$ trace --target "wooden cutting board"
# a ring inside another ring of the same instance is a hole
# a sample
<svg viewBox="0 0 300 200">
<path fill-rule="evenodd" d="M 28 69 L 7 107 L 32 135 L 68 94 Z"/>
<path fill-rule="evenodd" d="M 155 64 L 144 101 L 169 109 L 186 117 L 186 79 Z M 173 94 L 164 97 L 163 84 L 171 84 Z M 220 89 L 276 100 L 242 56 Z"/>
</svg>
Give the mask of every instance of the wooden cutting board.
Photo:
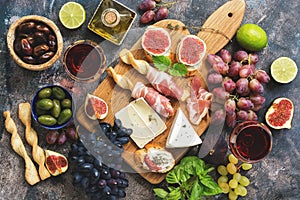
<svg viewBox="0 0 300 200">
<path fill-rule="evenodd" d="M 227 44 L 234 35 L 241 23 L 244 15 L 245 7 L 245 2 L 242 0 L 233 0 L 226 3 L 222 6 L 210 16 L 203 26 L 205 29 L 201 30 L 197 35 L 206 42 L 208 53 L 216 53 Z M 130 97 L 131 92 L 120 88 L 114 82 L 112 78 L 108 77 L 102 81 L 93 93 L 95 95 L 105 100 L 108 104 L 109 109 L 108 116 L 103 121 L 108 122 L 113 124 L 114 118 L 114 113 L 127 105 L 132 100 Z M 134 160 L 133 154 L 138 148 L 133 141 L 131 141 L 124 146 L 125 151 L 122 155 L 125 161 L 137 172 L 148 181 L 153 184 L 157 184 L 164 180 L 166 174 L 154 173 L 144 170 L 137 166 Z M 167 28 L 169 25 L 183 27 L 183 23 L 177 20 L 167 19 L 155 23 L 154 26 L 165 28 L 169 31 L 172 42 L 170 52 L 176 52 L 177 45 L 182 37 L 191 33 L 186 29 L 172 30 Z M 135 82 L 140 81 L 146 84 L 145 77 L 140 74 L 131 67 L 125 64 L 120 61 L 115 67 L 115 71 L 120 74 L 124 74 L 130 77 L 134 84 Z M 98 121 L 89 120 L 85 115 L 83 106 L 77 110 L 76 117 L 78 122 L 91 132 L 97 130 L 98 125 Z M 165 121 L 168 128 L 166 131 L 154 139 L 151 143 L 159 146 L 164 147 L 174 118 L 173 116 Z M 141 46 L 141 39 L 140 37 L 130 50 L 136 59 L 146 59 Z M 210 117 L 208 114 L 201 122 L 198 127 L 194 127 L 199 136 L 207 129 L 210 121 Z M 179 149 L 168 149 L 173 155 L 177 162 L 183 157 L 188 150 L 188 148 L 181 148 Z M 206 67 L 202 66 L 201 70 L 198 74 L 203 85 L 206 85 L 204 78 L 207 72 Z M 185 111 L 185 104 L 171 99 L 172 105 L 176 108 L 180 107 Z"/>
</svg>

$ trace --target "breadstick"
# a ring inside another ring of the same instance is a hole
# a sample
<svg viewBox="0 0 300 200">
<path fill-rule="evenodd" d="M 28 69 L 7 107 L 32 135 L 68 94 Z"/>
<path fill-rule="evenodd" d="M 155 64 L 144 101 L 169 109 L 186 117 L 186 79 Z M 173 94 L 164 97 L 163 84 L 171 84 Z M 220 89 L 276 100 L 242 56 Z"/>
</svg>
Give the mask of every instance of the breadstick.
<svg viewBox="0 0 300 200">
<path fill-rule="evenodd" d="M 50 177 L 51 176 L 49 172 L 45 166 L 45 161 L 46 159 L 44 150 L 39 146 L 38 145 L 38 137 L 36 132 L 31 126 L 31 107 L 29 103 L 28 102 L 26 103 L 20 103 L 19 106 L 19 110 L 18 115 L 19 113 L 19 118 L 26 128 L 25 132 L 25 136 L 26 140 L 32 147 L 32 155 L 33 159 L 39 166 L 39 167 L 38 171 L 41 179 L 44 180 Z"/>
<path fill-rule="evenodd" d="M 5 122 L 5 127 L 8 132 L 12 134 L 11 139 L 11 145 L 14 151 L 24 159 L 25 163 L 25 178 L 27 182 L 31 185 L 33 185 L 39 182 L 40 180 L 37 170 L 34 164 L 28 155 L 26 151 L 23 143 L 17 131 L 17 128 L 15 123 L 13 120 L 10 116 L 10 111 L 5 111 L 3 114 L 6 119 Z"/>
</svg>

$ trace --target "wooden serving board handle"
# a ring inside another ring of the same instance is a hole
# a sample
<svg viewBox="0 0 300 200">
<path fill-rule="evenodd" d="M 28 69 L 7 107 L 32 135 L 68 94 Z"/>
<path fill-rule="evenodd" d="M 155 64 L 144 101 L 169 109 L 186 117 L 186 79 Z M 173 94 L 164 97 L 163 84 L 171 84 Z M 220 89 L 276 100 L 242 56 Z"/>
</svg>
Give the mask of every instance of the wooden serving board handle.
<svg viewBox="0 0 300 200">
<path fill-rule="evenodd" d="M 224 4 L 211 14 L 202 26 L 202 30 L 196 35 L 205 41 L 207 48 L 207 53 L 215 54 L 220 50 L 232 39 L 240 25 L 243 19 L 246 6 L 245 0 L 232 0 Z"/>
</svg>

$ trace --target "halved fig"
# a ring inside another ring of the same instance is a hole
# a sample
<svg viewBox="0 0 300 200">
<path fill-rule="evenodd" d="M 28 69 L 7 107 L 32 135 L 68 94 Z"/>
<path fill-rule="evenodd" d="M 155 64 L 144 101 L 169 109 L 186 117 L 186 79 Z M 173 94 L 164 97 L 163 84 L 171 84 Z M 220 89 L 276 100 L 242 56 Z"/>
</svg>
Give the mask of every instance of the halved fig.
<svg viewBox="0 0 300 200">
<path fill-rule="evenodd" d="M 65 172 L 68 168 L 68 162 L 67 158 L 63 155 L 59 153 L 49 150 L 45 150 L 46 158 L 46 159 L 45 163 L 48 170 L 52 176 L 57 176 Z"/>
<path fill-rule="evenodd" d="M 108 112 L 108 106 L 106 102 L 102 99 L 101 98 L 91 94 L 87 94 L 85 102 L 85 112 L 88 117 L 93 120 L 102 119 L 103 119 L 107 116 Z"/>
<path fill-rule="evenodd" d="M 142 37 L 142 47 L 146 52 L 147 53 L 151 55 L 158 56 L 166 55 L 168 53 L 171 46 L 171 39 L 169 34 L 164 28 L 160 28 L 150 27 L 144 33 Z"/>
<path fill-rule="evenodd" d="M 188 66 L 196 66 L 200 64 L 203 58 L 206 53 L 206 45 L 204 41 L 195 35 L 185 35 L 187 36 L 183 37 L 178 45 L 176 55 L 177 53 L 177 61 Z"/>
<path fill-rule="evenodd" d="M 281 129 L 285 128 L 290 129 L 292 126 L 292 120 L 294 111 L 294 107 L 293 103 L 290 99 L 282 97 L 283 98 L 278 98 L 274 100 L 272 104 L 266 113 L 265 118 L 268 125 L 272 128 L 277 129 Z"/>
</svg>

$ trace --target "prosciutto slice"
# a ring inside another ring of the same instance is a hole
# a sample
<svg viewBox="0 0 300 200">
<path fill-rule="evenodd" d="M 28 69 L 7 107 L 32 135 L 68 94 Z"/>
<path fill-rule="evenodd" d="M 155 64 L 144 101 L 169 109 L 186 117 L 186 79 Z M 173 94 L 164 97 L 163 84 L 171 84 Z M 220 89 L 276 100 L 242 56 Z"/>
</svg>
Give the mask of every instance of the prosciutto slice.
<svg viewBox="0 0 300 200">
<path fill-rule="evenodd" d="M 169 118 L 167 117 L 173 116 L 175 112 L 174 109 L 171 104 L 169 99 L 166 97 L 160 94 L 153 88 L 145 86 L 143 83 L 139 82 L 137 82 L 134 87 L 132 91 L 132 97 L 136 99 L 142 97 L 146 100 L 149 105 L 157 112 L 164 117 Z"/>
<path fill-rule="evenodd" d="M 194 76 L 192 80 L 190 86 L 191 84 L 190 96 L 187 100 L 187 108 L 189 115 L 189 119 L 191 123 L 195 125 L 199 125 L 203 117 L 205 117 L 209 110 L 211 102 L 212 97 L 212 93 L 210 93 L 201 86 L 201 84 L 200 80 L 198 76 Z"/>
</svg>

